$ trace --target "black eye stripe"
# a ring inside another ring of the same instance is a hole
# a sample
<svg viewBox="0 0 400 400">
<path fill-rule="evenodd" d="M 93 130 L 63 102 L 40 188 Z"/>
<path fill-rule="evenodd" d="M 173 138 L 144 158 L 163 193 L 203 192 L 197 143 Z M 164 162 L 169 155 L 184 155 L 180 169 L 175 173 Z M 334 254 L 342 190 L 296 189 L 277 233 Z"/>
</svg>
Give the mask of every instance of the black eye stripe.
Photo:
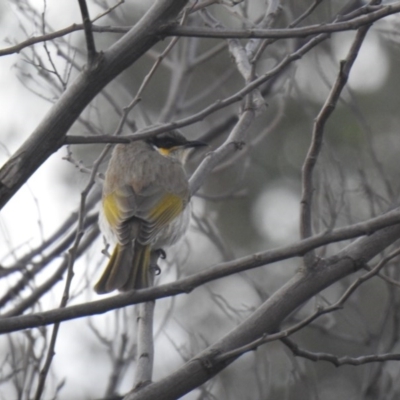
<svg viewBox="0 0 400 400">
<path fill-rule="evenodd" d="M 177 146 L 181 146 L 187 143 L 187 141 L 182 135 L 175 133 L 169 133 L 169 134 L 157 136 L 149 140 L 149 143 L 159 148 L 170 149 Z"/>
<path fill-rule="evenodd" d="M 166 139 L 163 139 L 159 140 L 154 140 L 154 145 L 159 148 L 167 148 L 167 149 L 172 147 L 176 145 L 173 141 Z"/>
</svg>

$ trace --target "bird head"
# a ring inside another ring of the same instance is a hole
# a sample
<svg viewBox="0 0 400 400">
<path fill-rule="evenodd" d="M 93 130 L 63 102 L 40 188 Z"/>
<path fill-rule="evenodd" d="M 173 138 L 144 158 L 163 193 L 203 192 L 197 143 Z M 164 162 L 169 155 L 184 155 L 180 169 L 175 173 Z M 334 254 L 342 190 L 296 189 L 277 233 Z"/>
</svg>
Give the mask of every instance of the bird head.
<svg viewBox="0 0 400 400">
<path fill-rule="evenodd" d="M 162 156 L 174 158 L 178 160 L 183 164 L 186 162 L 187 158 L 192 150 L 198 147 L 208 146 L 205 142 L 197 141 L 190 141 L 185 138 L 180 132 L 176 131 L 172 131 L 160 134 L 156 136 L 149 139 L 148 141 Z"/>
</svg>

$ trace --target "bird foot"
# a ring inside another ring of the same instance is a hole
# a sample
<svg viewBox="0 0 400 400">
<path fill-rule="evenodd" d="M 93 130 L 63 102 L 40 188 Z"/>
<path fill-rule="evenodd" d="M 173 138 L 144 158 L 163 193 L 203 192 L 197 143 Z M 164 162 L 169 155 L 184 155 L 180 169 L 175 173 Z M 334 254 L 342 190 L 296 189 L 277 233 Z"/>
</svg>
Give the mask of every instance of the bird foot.
<svg viewBox="0 0 400 400">
<path fill-rule="evenodd" d="M 164 259 L 166 259 L 166 253 L 163 249 L 159 248 L 161 249 L 156 249 L 155 251 L 159 258 Z"/>
<path fill-rule="evenodd" d="M 154 266 L 150 268 L 154 271 L 154 275 L 157 276 L 161 274 L 161 268 L 157 265 Z"/>
</svg>

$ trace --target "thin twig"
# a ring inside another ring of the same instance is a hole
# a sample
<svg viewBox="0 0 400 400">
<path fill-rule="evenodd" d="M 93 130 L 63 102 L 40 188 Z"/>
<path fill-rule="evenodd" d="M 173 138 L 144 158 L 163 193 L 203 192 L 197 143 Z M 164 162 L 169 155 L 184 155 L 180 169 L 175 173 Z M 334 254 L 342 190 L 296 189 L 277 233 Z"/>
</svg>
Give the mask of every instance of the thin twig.
<svg viewBox="0 0 400 400">
<path fill-rule="evenodd" d="M 256 350 L 260 346 L 269 342 L 273 341 L 280 340 L 298 331 L 309 324 L 321 315 L 333 311 L 331 310 L 327 311 L 321 308 L 316 311 L 311 315 L 298 323 L 287 329 L 283 331 L 277 333 L 265 335 L 258 339 L 252 342 L 241 347 L 219 355 L 214 359 L 217 363 L 226 361 L 232 358 L 235 358 L 247 352 Z"/>
<path fill-rule="evenodd" d="M 119 0 L 116 4 L 110 7 L 103 12 L 101 13 L 91 20 L 92 23 L 100 19 L 109 14 L 114 10 L 119 7 L 119 6 L 125 2 L 125 0 Z"/>
<path fill-rule="evenodd" d="M 312 352 L 301 348 L 294 342 L 288 338 L 282 338 L 281 341 L 284 344 L 290 349 L 295 356 L 302 357 L 315 362 L 320 361 L 325 361 L 331 363 L 337 367 L 345 365 L 352 365 L 356 366 L 369 363 L 375 362 L 396 361 L 400 360 L 400 354 L 394 354 L 390 353 L 384 354 L 378 354 L 355 357 L 345 356 L 339 357 L 332 354 L 321 352 Z"/>
<path fill-rule="evenodd" d="M 173 26 L 167 29 L 165 33 L 168 36 L 178 36 L 228 39 L 232 38 L 245 39 L 255 38 L 264 39 L 282 39 L 299 38 L 322 34 L 332 34 L 332 33 L 358 29 L 363 26 L 371 24 L 389 15 L 395 14 L 400 11 L 400 1 L 386 6 L 382 5 L 376 6 L 363 6 L 360 10 L 357 17 L 343 21 L 343 17 L 338 21 L 326 24 L 316 24 L 298 28 L 286 29 L 288 28 L 276 29 L 231 29 L 217 30 L 213 28 L 190 26 Z"/>
<path fill-rule="evenodd" d="M 287 29 L 291 29 L 295 27 L 312 13 L 312 11 L 316 8 L 318 4 L 322 2 L 324 0 L 315 0 L 314 2 L 307 10 L 291 23 L 287 26 Z M 268 46 L 274 43 L 277 39 L 270 38 L 268 39 L 264 39 L 264 40 L 255 53 L 254 56 L 251 61 L 253 63 L 259 59 L 267 47 Z"/>
<path fill-rule="evenodd" d="M 82 17 L 85 35 L 87 49 L 88 57 L 88 64 L 91 65 L 93 64 L 97 55 L 95 45 L 92 28 L 92 24 L 89 16 L 89 12 L 87 7 L 86 0 L 78 0 Z"/>
<path fill-rule="evenodd" d="M 285 69 L 293 62 L 297 60 L 321 42 L 327 39 L 328 35 L 320 35 L 312 39 L 297 50 L 287 56 L 273 68 L 269 71 L 253 81 L 234 94 L 222 100 L 219 100 L 195 114 L 177 121 L 146 128 L 132 135 L 127 135 L 120 138 L 112 138 L 108 135 L 102 136 L 66 136 L 63 144 L 78 144 L 101 143 L 129 143 L 130 141 L 141 140 L 151 137 L 164 132 L 190 125 L 203 119 L 214 112 L 224 108 L 241 100 L 256 88 L 281 72 Z"/>
<path fill-rule="evenodd" d="M 201 186 L 205 179 L 214 168 L 217 165 L 228 156 L 243 148 L 246 144 L 246 135 L 249 128 L 255 117 L 254 110 L 248 109 L 243 112 L 234 128 L 224 143 L 219 148 L 212 152 L 208 153 L 191 177 L 189 182 L 191 195 L 194 195 Z"/>
<path fill-rule="evenodd" d="M 249 57 L 251 57 L 251 51 L 247 51 L 247 46 L 245 48 L 238 39 L 227 39 L 229 51 L 235 61 L 238 72 L 242 75 L 246 84 L 247 84 L 254 80 L 255 76 L 253 72 L 253 66 L 250 62 Z M 266 108 L 264 99 L 259 89 L 255 88 L 246 98 L 246 102 L 249 104 L 253 104 L 256 115 L 261 114 Z M 208 24 L 213 26 L 216 30 L 225 29 L 221 22 L 216 19 L 205 9 L 200 13 Z"/>
<path fill-rule="evenodd" d="M 172 68 L 171 73 L 170 84 L 168 92 L 168 96 L 164 103 L 164 105 L 159 115 L 158 121 L 167 121 L 174 115 L 173 110 L 175 110 L 180 102 L 177 98 L 184 98 L 189 80 L 189 79 L 185 81 L 184 79 L 189 71 L 189 63 L 187 53 L 187 51 L 182 51 L 183 56 L 178 63 L 180 65 L 176 65 Z M 181 25 L 185 24 L 191 9 L 196 3 L 195 1 L 190 8 L 185 8 L 179 23 Z M 177 43 L 179 38 L 175 37 L 173 39 L 165 51 L 160 55 L 164 58 L 167 53 L 170 52 L 173 47 Z M 185 39 L 181 47 L 188 49 L 189 45 L 189 41 L 194 39 Z"/>
<path fill-rule="evenodd" d="M 96 174 L 99 167 L 105 156 L 105 152 L 103 149 L 103 152 L 98 158 L 94 164 L 92 172 L 85 188 L 82 192 L 79 212 L 78 217 L 78 224 L 75 235 L 75 239 L 73 245 L 68 252 L 67 256 L 68 262 L 67 275 L 63 294 L 59 308 L 62 309 L 66 307 L 69 298 L 70 288 L 74 274 L 73 269 L 74 264 L 79 252 L 79 245 L 84 234 L 84 231 L 86 200 L 91 190 L 95 183 Z M 39 380 L 35 396 L 35 400 L 40 400 L 42 396 L 46 379 L 55 353 L 55 347 L 61 322 L 58 322 L 54 325 L 48 349 L 45 363 L 39 375 Z"/>
<path fill-rule="evenodd" d="M 65 251 L 73 243 L 74 237 L 74 231 L 65 237 L 58 245 L 39 261 L 32 263 L 33 267 L 29 269 L 24 270 L 21 278 L 7 290 L 5 294 L 0 297 L 0 308 L 3 308 L 8 302 L 17 297 L 40 272 L 57 257 Z M 89 216 L 85 222 L 85 229 L 97 222 L 97 214 Z M 25 304 L 27 298 L 32 297 L 30 295 L 20 301 Z M 19 308 L 20 304 L 15 307 Z"/>
<path fill-rule="evenodd" d="M 345 303 L 348 299 L 355 291 L 359 286 L 376 275 L 388 262 L 400 254 L 400 249 L 397 249 L 388 256 L 383 259 L 377 266 L 367 273 L 354 281 L 336 303 L 328 307 L 319 307 L 313 314 L 287 329 L 273 334 L 266 334 L 262 337 L 241 347 L 219 355 L 214 359 L 218 362 L 222 362 L 238 356 L 250 351 L 253 351 L 263 344 L 273 341 L 280 340 L 285 343 L 285 338 L 286 338 L 296 332 L 308 325 L 316 319 L 325 314 L 333 312 L 342 309 Z M 400 355 L 396 355 L 397 358 L 392 359 L 400 359 Z"/>
<path fill-rule="evenodd" d="M 359 29 L 345 60 L 341 61 L 338 75 L 334 84 L 314 123 L 311 143 L 302 168 L 302 192 L 300 208 L 300 237 L 304 239 L 312 236 L 312 204 L 314 187 L 313 186 L 313 174 L 316 163 L 321 150 L 325 126 L 329 118 L 333 112 L 340 97 L 341 93 L 347 82 L 352 67 L 357 57 L 370 26 L 368 25 Z M 309 268 L 313 266 L 315 259 L 315 254 L 311 252 L 304 256 L 305 266 Z"/>
<path fill-rule="evenodd" d="M 328 24 L 324 24 L 312 25 L 300 28 L 288 29 L 279 29 L 223 30 L 223 31 L 201 27 L 175 26 L 169 28 L 165 35 L 170 36 L 204 37 L 219 38 L 248 38 L 273 39 L 300 38 L 319 34 L 323 33 L 328 34 L 350 30 L 356 30 L 361 26 L 373 23 L 387 16 L 400 12 L 400 1 L 393 4 L 378 6 L 365 6 L 361 8 L 353 18 L 343 21 L 343 16 L 340 22 L 335 22 Z M 44 35 L 32 37 L 22 42 L 4 49 L 0 50 L 0 56 L 8 55 L 21 52 L 25 48 L 41 42 L 53 40 L 71 33 L 84 29 L 83 24 L 74 24 L 63 29 Z M 126 33 L 133 27 L 127 26 L 98 26 L 92 25 L 92 31 L 100 33 L 113 33 L 120 34 Z"/>
<path fill-rule="evenodd" d="M 24 255 L 11 265 L 7 267 L 3 267 L 0 271 L 0 278 L 8 275 L 11 273 L 18 271 L 25 270 L 27 265 L 31 263 L 33 258 L 38 255 L 43 253 L 46 249 L 54 244 L 58 240 L 75 224 L 77 218 L 78 212 L 73 212 L 60 226 L 50 237 L 37 247 L 31 250 L 31 251 Z M 99 200 L 99 196 L 92 196 L 87 205 L 87 211 L 90 211 Z M 0 309 L 4 306 L 1 299 L 4 297 L 0 297 Z"/>
<path fill-rule="evenodd" d="M 310 15 L 312 14 L 312 13 L 318 6 L 320 4 L 324 1 L 322 0 L 314 0 L 314 2 L 310 5 L 308 9 L 307 9 L 297 18 L 288 25 L 288 28 L 292 28 L 298 25 L 299 24 Z"/>
<path fill-rule="evenodd" d="M 20 300 L 20 302 L 9 311 L 2 316 L 6 317 L 15 316 L 20 315 L 29 308 L 36 304 L 40 298 L 52 288 L 55 284 L 61 280 L 68 266 L 68 260 L 64 259 L 56 270 L 52 274 L 52 275 L 31 292 L 32 293 Z M 98 227 L 94 227 L 84 240 L 82 242 L 77 252 L 77 257 L 81 257 L 92 243 L 99 235 L 99 231 Z M 93 218 L 97 222 L 98 217 L 97 214 L 91 219 L 91 224 L 93 224 Z M 54 255 L 51 255 L 51 260 L 54 260 Z"/>
</svg>

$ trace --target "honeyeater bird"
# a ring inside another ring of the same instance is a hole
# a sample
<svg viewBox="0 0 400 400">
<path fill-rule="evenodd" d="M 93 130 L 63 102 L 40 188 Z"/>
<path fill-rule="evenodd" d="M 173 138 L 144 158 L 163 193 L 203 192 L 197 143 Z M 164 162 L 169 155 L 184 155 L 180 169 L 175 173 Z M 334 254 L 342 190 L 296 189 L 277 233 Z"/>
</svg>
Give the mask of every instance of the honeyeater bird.
<svg viewBox="0 0 400 400">
<path fill-rule="evenodd" d="M 148 287 L 150 261 L 153 251 L 163 251 L 163 247 L 175 244 L 183 235 L 187 229 L 190 218 L 190 199 L 188 179 L 183 167 L 192 148 L 206 145 L 201 141 L 188 141 L 180 132 L 172 131 L 144 140 L 135 141 L 128 144 L 118 144 L 114 149 L 105 175 L 100 216 L 100 225 L 105 236 L 117 243 L 102 276 L 95 286 L 95 291 L 100 294 L 115 290 L 126 291 Z"/>
</svg>

